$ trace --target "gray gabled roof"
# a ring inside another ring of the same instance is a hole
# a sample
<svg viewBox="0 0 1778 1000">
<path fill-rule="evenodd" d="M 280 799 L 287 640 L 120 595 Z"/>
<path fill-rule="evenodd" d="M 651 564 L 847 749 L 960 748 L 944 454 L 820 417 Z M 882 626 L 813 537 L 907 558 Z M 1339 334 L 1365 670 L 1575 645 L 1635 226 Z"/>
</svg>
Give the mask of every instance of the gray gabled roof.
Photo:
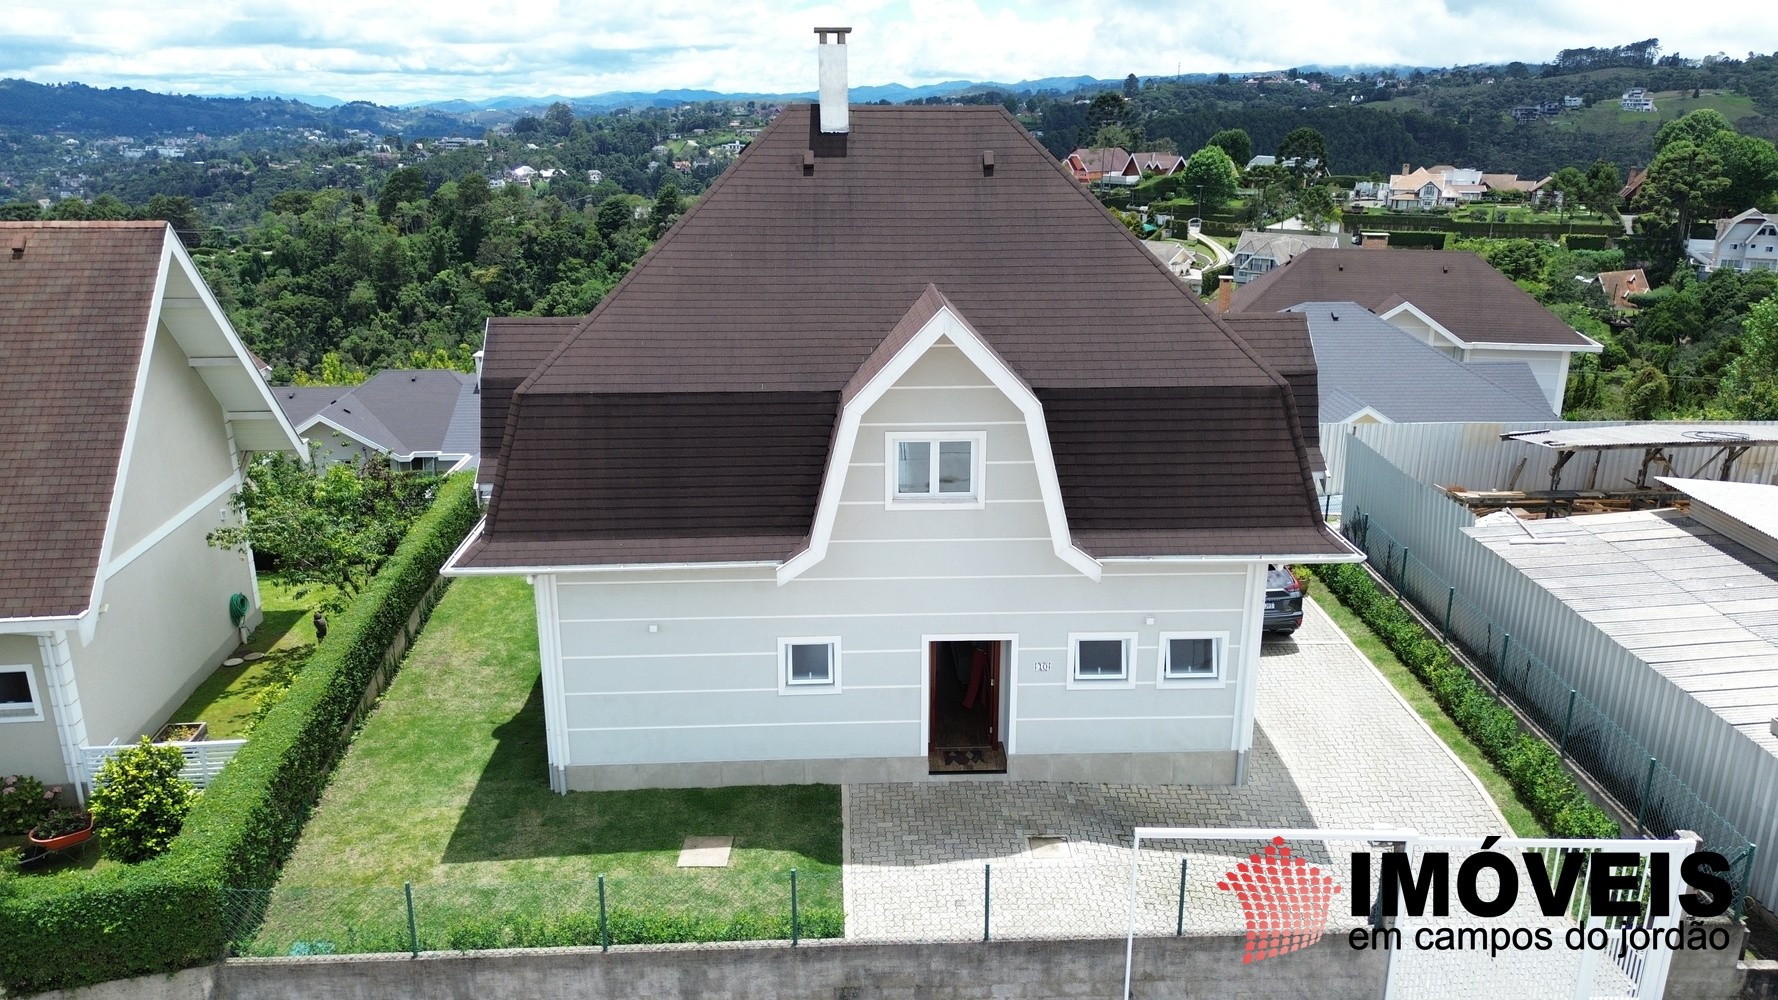
<svg viewBox="0 0 1778 1000">
<path fill-rule="evenodd" d="M 326 422 L 392 456 L 409 456 L 417 454 L 476 455 L 479 445 L 479 407 L 473 375 L 447 370 L 386 370 L 357 386 L 279 387 L 273 392 L 293 424 L 301 427 L 317 420 Z"/>
<path fill-rule="evenodd" d="M 1556 419 L 1527 364 L 1520 362 L 1463 363 L 1380 319 L 1361 306 L 1350 302 L 1302 303 L 1288 311 L 1306 316 L 1319 374 L 1320 420 L 1325 423 L 1342 422 L 1368 406 L 1393 422 L 1510 421 Z"/>
<path fill-rule="evenodd" d="M 1310 249 L 1340 249 L 1340 237 L 1332 234 L 1281 230 L 1277 231 L 1242 231 L 1234 251 L 1237 256 L 1244 254 L 1269 258 L 1281 262 L 1286 262 Z"/>
</svg>

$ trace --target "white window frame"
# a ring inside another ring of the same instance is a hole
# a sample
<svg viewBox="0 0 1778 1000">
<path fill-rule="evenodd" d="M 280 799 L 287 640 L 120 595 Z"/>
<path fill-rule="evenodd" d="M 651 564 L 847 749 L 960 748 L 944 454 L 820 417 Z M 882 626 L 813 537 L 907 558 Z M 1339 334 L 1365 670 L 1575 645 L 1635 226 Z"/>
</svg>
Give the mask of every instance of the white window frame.
<svg viewBox="0 0 1778 1000">
<path fill-rule="evenodd" d="M 0 668 L 0 673 L 23 672 L 26 678 L 30 697 L 31 714 L 24 714 L 20 708 L 0 712 L 0 723 L 26 723 L 43 721 L 43 701 L 36 682 L 36 667 L 31 664 L 2 664 Z"/>
<path fill-rule="evenodd" d="M 1137 634 L 1129 632 L 1105 633 L 1069 633 L 1068 638 L 1068 672 L 1066 680 L 1068 689 L 1121 689 L 1134 687 L 1136 659 L 1139 648 Z M 1123 674 L 1115 677 L 1097 676 L 1082 677 L 1079 673 L 1079 643 L 1084 640 L 1116 640 L 1124 642 Z"/>
<path fill-rule="evenodd" d="M 1227 672 L 1226 668 L 1229 633 L 1224 631 L 1169 631 L 1160 633 L 1157 651 L 1157 685 L 1161 687 L 1201 687 L 1222 686 L 1226 684 Z M 1174 639 L 1212 639 L 1212 672 L 1208 674 L 1169 676 L 1170 641 Z"/>
<path fill-rule="evenodd" d="M 982 509 L 985 505 L 986 433 L 982 431 L 955 430 L 927 432 L 886 432 L 884 456 L 886 505 L 888 509 L 948 508 L 953 509 Z M 898 462 L 897 444 L 904 442 L 925 442 L 931 445 L 932 486 L 936 490 L 940 442 L 967 441 L 971 444 L 971 491 L 966 494 L 902 494 L 898 492 Z"/>
<path fill-rule="evenodd" d="M 836 694 L 841 693 L 841 639 L 836 636 L 818 637 L 787 637 L 779 639 L 777 664 L 779 693 L 783 695 L 803 695 Z M 824 681 L 792 681 L 791 676 L 791 647 L 800 645 L 828 645 L 831 651 L 829 680 Z"/>
</svg>

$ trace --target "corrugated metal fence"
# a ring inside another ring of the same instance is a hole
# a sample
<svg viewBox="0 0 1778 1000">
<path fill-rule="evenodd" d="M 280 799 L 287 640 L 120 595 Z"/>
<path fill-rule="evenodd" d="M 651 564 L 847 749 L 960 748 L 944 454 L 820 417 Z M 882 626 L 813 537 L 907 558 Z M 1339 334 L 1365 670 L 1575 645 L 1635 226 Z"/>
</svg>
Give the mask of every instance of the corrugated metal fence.
<svg viewBox="0 0 1778 1000">
<path fill-rule="evenodd" d="M 1778 835 L 1778 760 L 1462 530 L 1475 524 L 1472 514 L 1438 490 L 1409 476 L 1357 436 L 1348 447 L 1344 527 L 1369 555 L 1373 565 L 1479 665 L 1489 679 L 1650 832 L 1665 836 L 1680 828 L 1699 832 L 1708 847 L 1737 862 L 1737 878 L 1750 894 L 1769 905 L 1778 898 L 1778 865 L 1759 859 L 1754 843 L 1771 844 Z M 1432 450 L 1407 453 L 1431 460 Z"/>
</svg>

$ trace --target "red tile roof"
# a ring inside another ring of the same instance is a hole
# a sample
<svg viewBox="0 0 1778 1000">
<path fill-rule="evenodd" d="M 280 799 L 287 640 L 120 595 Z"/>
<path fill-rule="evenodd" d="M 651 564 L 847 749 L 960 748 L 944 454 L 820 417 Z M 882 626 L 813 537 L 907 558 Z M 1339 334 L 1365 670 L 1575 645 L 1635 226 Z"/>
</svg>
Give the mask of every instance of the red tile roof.
<svg viewBox="0 0 1778 1000">
<path fill-rule="evenodd" d="M 168 227 L 157 222 L 46 222 L 0 223 L 0 383 L 8 390 L 0 395 L 0 508 L 0 618 L 74 616 L 86 609 L 94 585 Z"/>
</svg>

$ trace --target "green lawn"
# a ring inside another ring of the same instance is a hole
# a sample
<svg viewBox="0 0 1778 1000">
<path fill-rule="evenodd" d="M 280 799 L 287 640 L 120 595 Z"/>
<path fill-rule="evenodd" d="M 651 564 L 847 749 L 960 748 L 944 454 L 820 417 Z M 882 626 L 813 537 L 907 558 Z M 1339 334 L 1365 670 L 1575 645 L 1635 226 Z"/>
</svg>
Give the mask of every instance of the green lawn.
<svg viewBox="0 0 1778 1000">
<path fill-rule="evenodd" d="M 839 934 L 841 833 L 838 787 L 821 785 L 555 794 L 547 788 L 545 736 L 532 591 L 521 579 L 456 580 L 435 612 L 401 672 L 340 765 L 285 871 L 260 934 L 246 949 L 255 953 L 406 948 L 404 882 L 412 882 L 421 947 L 597 943 L 598 875 L 604 875 L 614 941 L 773 937 L 788 932 L 789 869 L 798 869 L 804 935 Z M 735 837 L 728 869 L 679 870 L 675 865 L 682 840 L 690 835 Z"/>
<path fill-rule="evenodd" d="M 1519 798 L 1507 780 L 1444 712 L 1431 693 L 1368 626 L 1361 621 L 1324 587 L 1318 587 L 1316 602 L 1380 671 L 1437 735 L 1477 777 L 1502 812 L 1516 835 L 1523 837 L 1549 837 L 1549 833 Z"/>
<path fill-rule="evenodd" d="M 208 739 L 233 739 L 245 735 L 255 711 L 259 693 L 286 684 L 312 653 L 316 639 L 311 614 L 327 595 L 318 588 L 299 599 L 294 594 L 298 588 L 275 575 L 263 575 L 258 582 L 265 617 L 239 652 L 264 652 L 265 657 L 233 667 L 221 666 L 177 709 L 168 722 L 208 722 Z"/>
</svg>

